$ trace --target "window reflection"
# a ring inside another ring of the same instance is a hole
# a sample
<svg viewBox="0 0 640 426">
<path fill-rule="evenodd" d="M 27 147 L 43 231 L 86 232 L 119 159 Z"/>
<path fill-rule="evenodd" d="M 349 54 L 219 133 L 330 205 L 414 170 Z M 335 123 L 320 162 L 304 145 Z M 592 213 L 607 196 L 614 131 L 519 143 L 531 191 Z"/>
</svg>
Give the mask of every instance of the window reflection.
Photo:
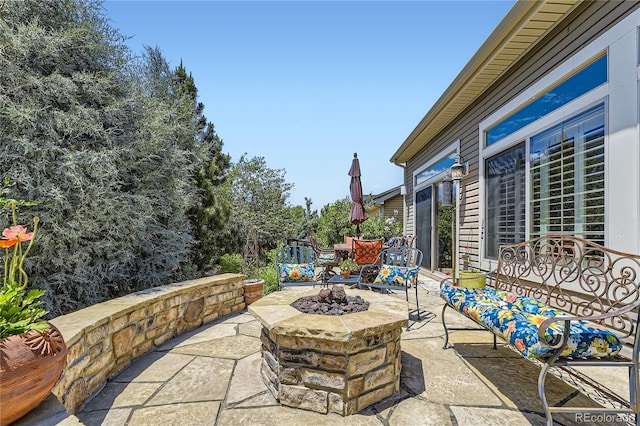
<svg viewBox="0 0 640 426">
<path fill-rule="evenodd" d="M 430 167 L 421 173 L 417 175 L 416 180 L 416 186 L 431 179 L 439 174 L 444 172 L 448 170 L 454 163 L 456 153 L 454 152 L 434 165 Z"/>
<path fill-rule="evenodd" d="M 486 145 L 488 146 L 498 141 L 551 112 L 570 102 L 607 81 L 607 55 L 604 55 L 578 73 L 553 88 L 520 110 L 512 114 L 492 128 L 486 132 Z"/>
</svg>

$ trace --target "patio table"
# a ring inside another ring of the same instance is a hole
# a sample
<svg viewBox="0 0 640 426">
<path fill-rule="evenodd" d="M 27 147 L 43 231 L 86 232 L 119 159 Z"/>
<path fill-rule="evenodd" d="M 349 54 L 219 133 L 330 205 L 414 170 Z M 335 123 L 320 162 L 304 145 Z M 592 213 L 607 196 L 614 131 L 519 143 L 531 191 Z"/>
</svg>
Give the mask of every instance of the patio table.
<svg viewBox="0 0 640 426">
<path fill-rule="evenodd" d="M 327 285 L 330 284 L 334 285 L 336 284 L 340 284 L 348 286 L 355 285 L 357 285 L 359 277 L 359 275 L 357 274 L 353 274 L 348 278 L 343 278 L 340 274 L 336 274 L 328 280 Z"/>
</svg>

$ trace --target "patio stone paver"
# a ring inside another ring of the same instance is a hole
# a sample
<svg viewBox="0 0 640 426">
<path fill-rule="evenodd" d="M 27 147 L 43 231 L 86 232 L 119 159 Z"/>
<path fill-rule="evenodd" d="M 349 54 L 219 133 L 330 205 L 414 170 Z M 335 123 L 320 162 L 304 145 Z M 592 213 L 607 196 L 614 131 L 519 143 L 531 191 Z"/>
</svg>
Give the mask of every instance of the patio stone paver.
<svg viewBox="0 0 640 426">
<path fill-rule="evenodd" d="M 219 408 L 220 402 L 207 401 L 205 402 L 198 402 L 178 404 L 171 404 L 159 406 L 144 407 L 133 412 L 127 424 L 141 426 L 176 425 L 194 425 L 192 426 L 214 424 Z"/>
<path fill-rule="evenodd" d="M 210 340 L 208 341 L 186 346 L 181 346 L 171 350 L 172 353 L 176 353 L 207 357 L 217 357 L 231 359 L 241 359 L 260 350 L 261 341 L 257 338 L 244 335 L 234 335 Z"/>
<path fill-rule="evenodd" d="M 168 380 L 190 362 L 195 358 L 192 356 L 180 354 L 169 354 L 162 352 L 150 352 L 142 357 L 113 379 L 117 382 L 163 382 Z"/>
<path fill-rule="evenodd" d="M 359 414 L 343 417 L 336 414 L 319 414 L 308 411 L 278 406 L 272 407 L 241 409 L 239 408 L 227 410 L 223 410 L 219 415 L 217 424 L 224 425 L 279 426 L 379 426 L 382 424 L 374 414 L 367 415 Z"/>
<path fill-rule="evenodd" d="M 178 348 L 192 345 L 200 343 L 206 343 L 214 339 L 231 336 L 235 336 L 237 333 L 238 324 L 234 323 L 228 323 L 226 324 L 217 324 L 214 326 L 205 326 L 201 332 L 192 336 L 177 343 L 172 343 L 171 341 L 165 344 L 160 350 L 168 350 L 172 348 Z"/>
<path fill-rule="evenodd" d="M 262 329 L 262 325 L 257 321 L 253 321 L 249 323 L 238 324 L 238 330 L 239 334 L 259 338 L 261 334 Z"/>
<path fill-rule="evenodd" d="M 136 406 L 144 405 L 158 390 L 165 382 L 142 383 L 132 382 L 128 383 L 124 382 L 111 382 L 92 399 L 86 406 L 92 411 L 107 410 L 114 408 L 118 408 Z"/>
<path fill-rule="evenodd" d="M 257 352 L 249 356 L 238 361 L 234 370 L 226 400 L 226 404 L 236 404 L 256 395 L 268 390 L 261 377 L 260 370 L 262 362 L 261 354 Z"/>
<path fill-rule="evenodd" d="M 442 426 L 453 425 L 449 411 L 445 406 L 416 398 L 409 398 L 401 401 L 389 409 L 388 418 L 388 422 L 390 426 Z M 388 413 L 383 412 L 383 416 Z"/>
<path fill-rule="evenodd" d="M 260 374 L 260 334 L 262 325 L 248 312 L 232 315 L 171 340 L 135 361 L 132 365 L 110 380 L 104 388 L 75 415 L 67 413 L 57 399 L 51 396 L 38 408 L 17 422 L 14 426 L 95 426 L 102 425 L 117 426 L 200 425 L 223 426 L 263 425 L 268 426 L 307 426 L 374 425 L 378 426 L 445 425 L 545 425 L 536 385 L 539 368 L 498 342 L 498 350 L 492 349 L 492 337 L 489 333 L 454 331 L 451 336 L 452 349 L 443 350 L 444 334 L 441 319 L 443 302 L 437 294 L 437 282 L 425 280 L 421 275 L 420 301 L 422 320 L 414 323 L 412 314 L 409 322 L 411 330 L 401 333 L 402 367 L 399 394 L 375 404 L 359 413 L 345 417 L 335 414 L 322 414 L 280 406 L 263 383 Z M 587 397 L 559 379 L 548 376 L 551 401 L 564 400 L 568 406 L 586 402 Z M 564 426 L 589 425 L 575 419 L 573 415 L 556 415 L 555 419 Z M 471 324 L 465 317 L 448 311 L 448 324 L 460 326 Z M 404 292 L 396 297 L 404 300 Z M 293 288 L 284 291 L 297 291 Z"/>
<path fill-rule="evenodd" d="M 505 426 L 531 426 L 530 422 L 521 412 L 514 410 L 509 410 L 490 408 L 471 407 L 459 406 L 451 406 L 450 408 L 459 424 L 479 424 L 477 419 L 482 419 L 482 424 L 486 425 Z"/>
<path fill-rule="evenodd" d="M 467 365 L 454 350 L 443 350 L 441 339 L 425 339 L 417 340 L 402 341 L 402 349 L 404 353 L 413 356 L 419 362 L 414 362 L 408 370 L 413 377 L 407 379 L 405 384 L 406 388 L 432 402 L 443 404 L 451 404 L 493 406 L 500 406 L 504 403 L 495 394 Z M 420 378 L 420 368 L 422 369 Z"/>
<path fill-rule="evenodd" d="M 259 394 L 253 397 L 251 397 L 237 404 L 234 408 L 252 408 L 274 406 L 279 406 L 278 402 L 268 390 Z"/>
<path fill-rule="evenodd" d="M 172 404 L 178 402 L 188 402 L 221 400 L 225 399 L 228 386 L 235 364 L 233 360 L 217 358 L 197 357 L 194 361 L 186 366 L 166 383 L 159 391 L 146 405 L 155 405 Z"/>
<path fill-rule="evenodd" d="M 107 410 L 87 412 L 77 417 L 70 417 L 58 425 L 65 426 L 76 426 L 85 425 L 89 426 L 98 425 L 124 425 L 131 414 L 133 410 L 130 408 L 114 408 Z"/>
</svg>

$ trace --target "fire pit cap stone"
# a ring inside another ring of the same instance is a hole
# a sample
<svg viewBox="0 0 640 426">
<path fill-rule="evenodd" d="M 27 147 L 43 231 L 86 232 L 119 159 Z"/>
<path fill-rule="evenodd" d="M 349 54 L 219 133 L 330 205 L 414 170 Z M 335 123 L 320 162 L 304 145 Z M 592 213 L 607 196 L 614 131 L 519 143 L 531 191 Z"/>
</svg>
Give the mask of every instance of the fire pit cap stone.
<svg viewBox="0 0 640 426">
<path fill-rule="evenodd" d="M 329 340 L 346 342 L 355 336 L 364 336 L 407 326 L 408 320 L 407 301 L 398 298 L 369 291 L 353 289 L 344 289 L 348 296 L 360 296 L 371 304 L 366 312 L 359 312 L 338 316 L 332 316 L 302 313 L 290 305 L 299 298 L 318 294 L 318 289 L 301 291 L 293 289 L 289 289 L 272 293 L 255 302 L 248 307 L 249 312 L 255 316 L 269 332 L 281 335 Z"/>
</svg>

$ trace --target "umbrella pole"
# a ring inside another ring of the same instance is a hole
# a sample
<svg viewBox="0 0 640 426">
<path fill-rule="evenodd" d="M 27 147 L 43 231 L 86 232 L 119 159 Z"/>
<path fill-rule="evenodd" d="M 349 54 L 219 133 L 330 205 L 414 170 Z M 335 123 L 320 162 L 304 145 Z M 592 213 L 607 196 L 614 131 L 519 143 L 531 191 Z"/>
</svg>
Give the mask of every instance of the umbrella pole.
<svg viewBox="0 0 640 426">
<path fill-rule="evenodd" d="M 356 226 L 356 237 L 359 238 L 360 238 L 360 228 L 358 223 Z"/>
</svg>

